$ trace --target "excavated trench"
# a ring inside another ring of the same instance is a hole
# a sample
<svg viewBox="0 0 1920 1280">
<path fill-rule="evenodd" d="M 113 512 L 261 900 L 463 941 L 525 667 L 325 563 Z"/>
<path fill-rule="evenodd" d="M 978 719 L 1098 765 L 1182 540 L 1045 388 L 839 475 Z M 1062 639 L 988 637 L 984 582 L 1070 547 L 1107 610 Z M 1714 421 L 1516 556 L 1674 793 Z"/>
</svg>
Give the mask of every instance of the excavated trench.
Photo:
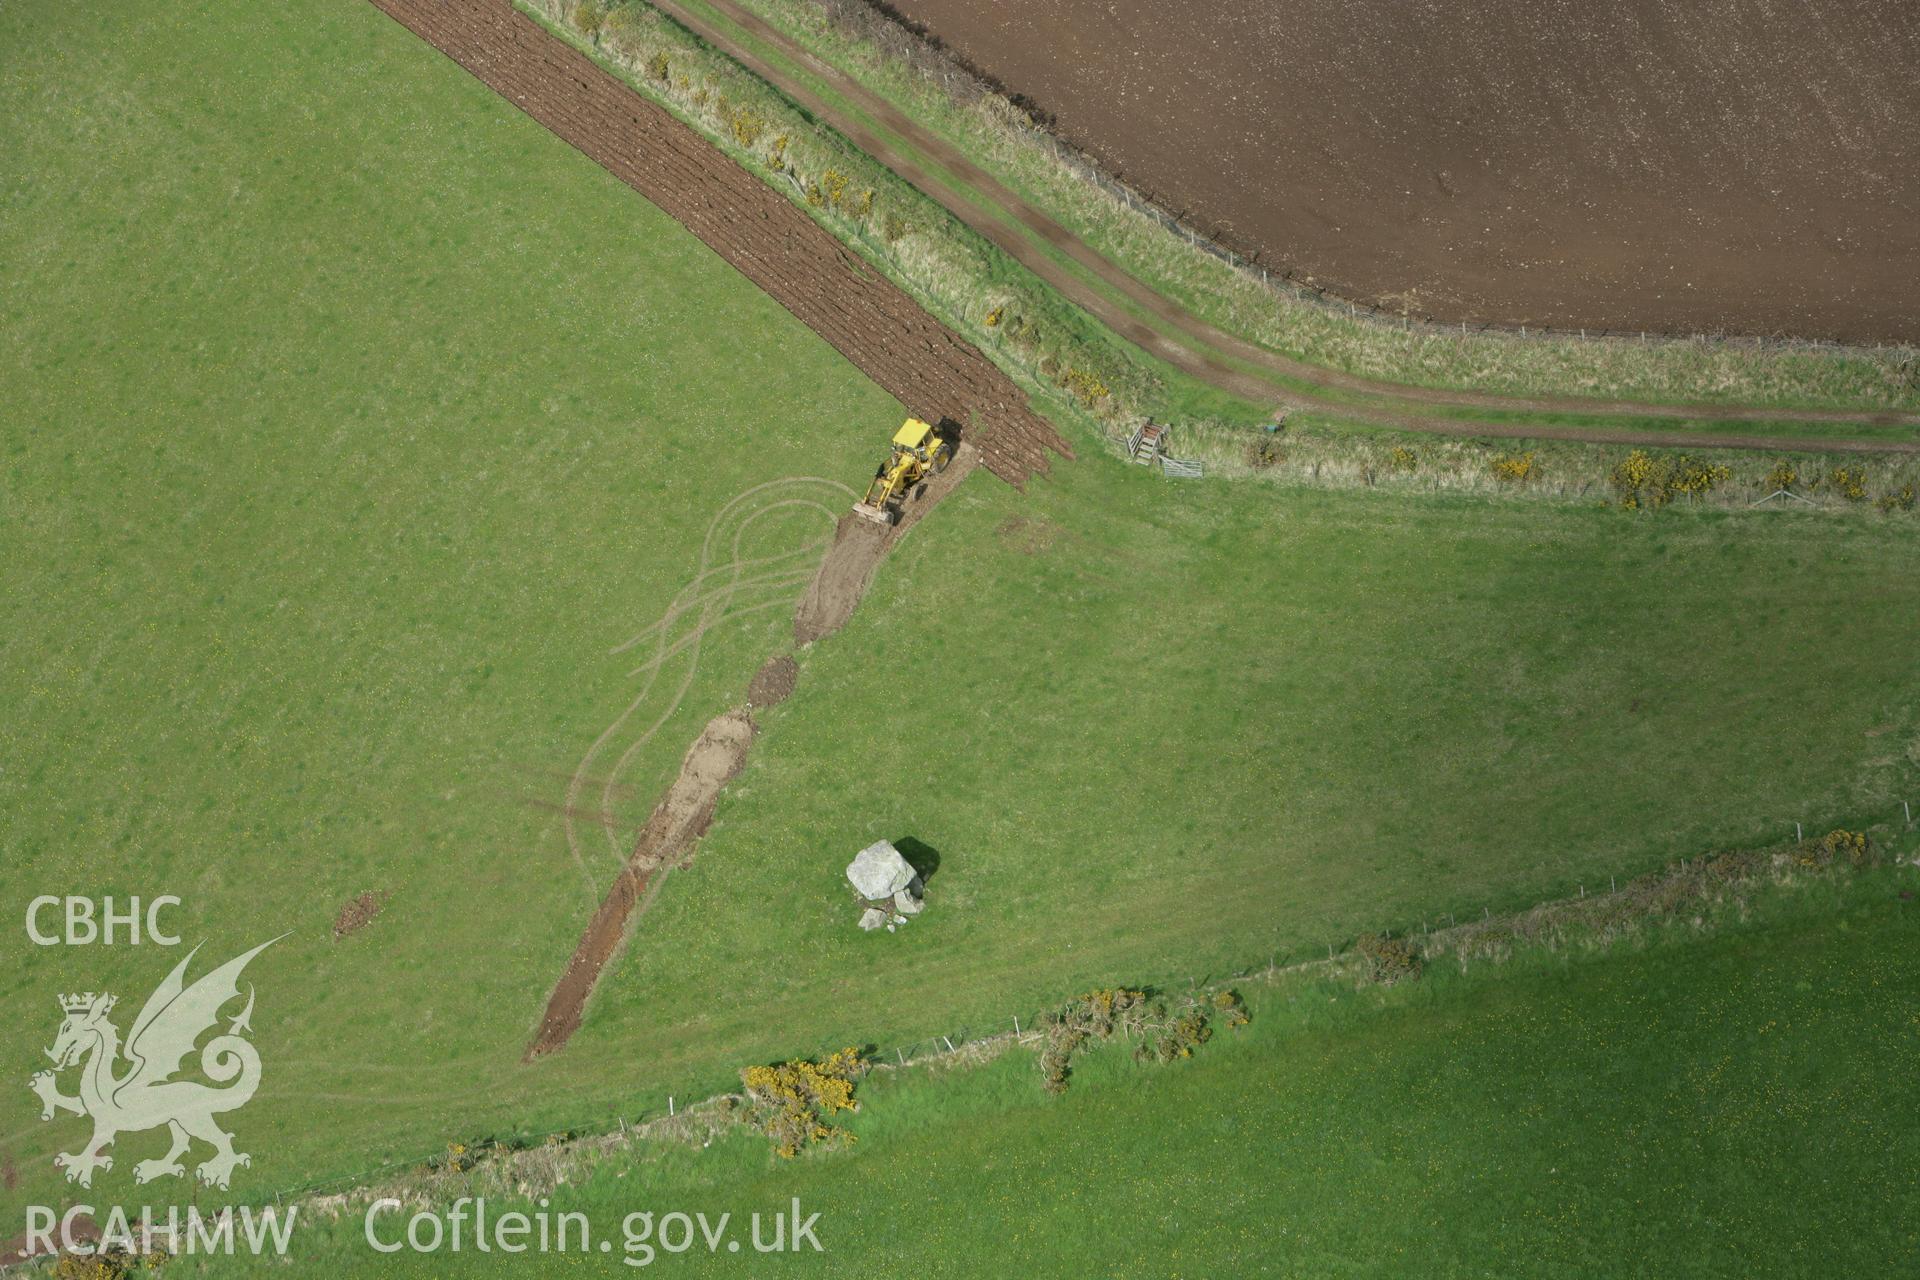
<svg viewBox="0 0 1920 1280">
<path fill-rule="evenodd" d="M 756 731 L 752 710 L 777 704 L 791 694 L 799 671 L 791 654 L 771 656 L 750 683 L 746 703 L 710 720 L 684 758 L 679 773 L 653 811 L 612 886 L 593 915 L 550 998 L 525 1057 L 529 1060 L 560 1050 L 580 1027 L 587 1001 L 653 889 L 670 869 L 687 866 L 698 842 L 711 823 L 721 792 L 745 765 Z M 857 608 L 882 560 L 908 530 L 943 500 L 982 461 L 979 449 L 962 442 L 953 464 L 918 488 L 907 498 L 897 523 L 886 527 L 850 514 L 841 517 L 831 545 L 795 612 L 795 645 L 807 645 L 839 631 Z"/>
<path fill-rule="evenodd" d="M 685 756 L 679 774 L 652 813 L 626 863 L 590 921 L 550 999 L 538 1029 L 525 1054 L 529 1060 L 560 1049 L 578 1029 L 588 998 L 625 935 L 629 920 L 652 884 L 670 865 L 685 858 L 711 822 L 720 791 L 744 766 L 756 730 L 746 709 L 735 708 L 711 720 Z"/>
</svg>

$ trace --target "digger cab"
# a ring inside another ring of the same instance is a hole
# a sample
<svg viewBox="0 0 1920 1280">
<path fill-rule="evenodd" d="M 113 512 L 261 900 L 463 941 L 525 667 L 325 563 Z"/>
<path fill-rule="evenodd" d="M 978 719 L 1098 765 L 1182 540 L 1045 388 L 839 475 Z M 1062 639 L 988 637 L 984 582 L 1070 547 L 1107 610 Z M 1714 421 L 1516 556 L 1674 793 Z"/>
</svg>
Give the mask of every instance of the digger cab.
<svg viewBox="0 0 1920 1280">
<path fill-rule="evenodd" d="M 912 452 L 923 461 L 929 459 L 929 448 L 937 439 L 933 427 L 924 421 L 909 417 L 893 437 L 892 444 L 895 450 Z"/>
</svg>

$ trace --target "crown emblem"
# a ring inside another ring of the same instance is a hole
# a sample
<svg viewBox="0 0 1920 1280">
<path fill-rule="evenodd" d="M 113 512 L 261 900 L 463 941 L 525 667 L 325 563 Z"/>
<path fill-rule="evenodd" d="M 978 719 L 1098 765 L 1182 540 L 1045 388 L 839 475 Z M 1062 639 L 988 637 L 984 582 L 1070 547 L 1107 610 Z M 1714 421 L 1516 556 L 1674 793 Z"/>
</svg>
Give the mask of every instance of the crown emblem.
<svg viewBox="0 0 1920 1280">
<path fill-rule="evenodd" d="M 87 992 L 82 994 L 71 994 L 60 997 L 60 1003 L 64 1012 L 71 1014 L 88 1012 L 94 1010 L 97 1004 L 99 1013 L 104 1014 L 110 1011 L 117 999 L 104 993 Z"/>
</svg>

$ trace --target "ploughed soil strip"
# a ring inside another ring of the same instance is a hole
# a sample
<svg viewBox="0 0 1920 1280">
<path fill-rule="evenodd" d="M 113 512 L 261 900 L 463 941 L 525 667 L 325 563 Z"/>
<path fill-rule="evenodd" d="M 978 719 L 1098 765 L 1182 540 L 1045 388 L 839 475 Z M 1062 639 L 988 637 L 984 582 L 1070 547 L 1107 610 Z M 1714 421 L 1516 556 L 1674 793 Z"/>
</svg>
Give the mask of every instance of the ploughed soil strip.
<svg viewBox="0 0 1920 1280">
<path fill-rule="evenodd" d="M 905 293 L 875 272 L 802 211 L 687 127 L 501 0 L 371 0 L 384 11 L 676 219 L 925 421 L 951 420 L 966 427 L 990 471 L 1017 486 L 1048 467 L 1050 452 L 1071 458 L 1071 447 L 1028 404 L 1024 393 L 974 347 L 938 323 Z"/>
<path fill-rule="evenodd" d="M 689 864 L 695 846 L 710 824 L 722 789 L 745 765 L 756 730 L 751 709 L 776 705 L 792 694 L 799 668 L 790 654 L 779 654 L 765 662 L 749 685 L 747 704 L 712 719 L 686 755 L 679 774 L 644 826 L 634 849 L 590 921 L 549 1001 L 526 1055 L 527 1061 L 560 1050 L 580 1026 L 587 1001 L 648 893 L 669 869 Z M 907 531 L 950 493 L 982 460 L 982 451 L 963 441 L 951 466 L 909 493 L 896 524 L 887 527 L 850 514 L 842 517 L 832 545 L 795 615 L 796 642 L 804 645 L 839 630 L 856 608 L 880 561 Z"/>
</svg>

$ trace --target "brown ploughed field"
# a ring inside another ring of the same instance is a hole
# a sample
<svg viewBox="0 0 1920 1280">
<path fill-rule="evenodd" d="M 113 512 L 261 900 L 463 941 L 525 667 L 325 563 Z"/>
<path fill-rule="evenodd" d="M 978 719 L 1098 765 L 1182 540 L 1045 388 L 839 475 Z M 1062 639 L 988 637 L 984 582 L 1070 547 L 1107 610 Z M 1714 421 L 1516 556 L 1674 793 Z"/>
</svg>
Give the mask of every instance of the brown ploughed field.
<svg viewBox="0 0 1920 1280">
<path fill-rule="evenodd" d="M 1111 0 L 897 0 L 893 7 L 983 74 L 1051 119 L 1057 132 L 1154 200 L 1270 266 L 1347 298 L 1443 320 L 1625 331 L 1786 335 L 1863 342 L 1920 340 L 1920 6 L 1909 0 L 1485 0 L 1264 0 L 1188 6 Z"/>
</svg>

